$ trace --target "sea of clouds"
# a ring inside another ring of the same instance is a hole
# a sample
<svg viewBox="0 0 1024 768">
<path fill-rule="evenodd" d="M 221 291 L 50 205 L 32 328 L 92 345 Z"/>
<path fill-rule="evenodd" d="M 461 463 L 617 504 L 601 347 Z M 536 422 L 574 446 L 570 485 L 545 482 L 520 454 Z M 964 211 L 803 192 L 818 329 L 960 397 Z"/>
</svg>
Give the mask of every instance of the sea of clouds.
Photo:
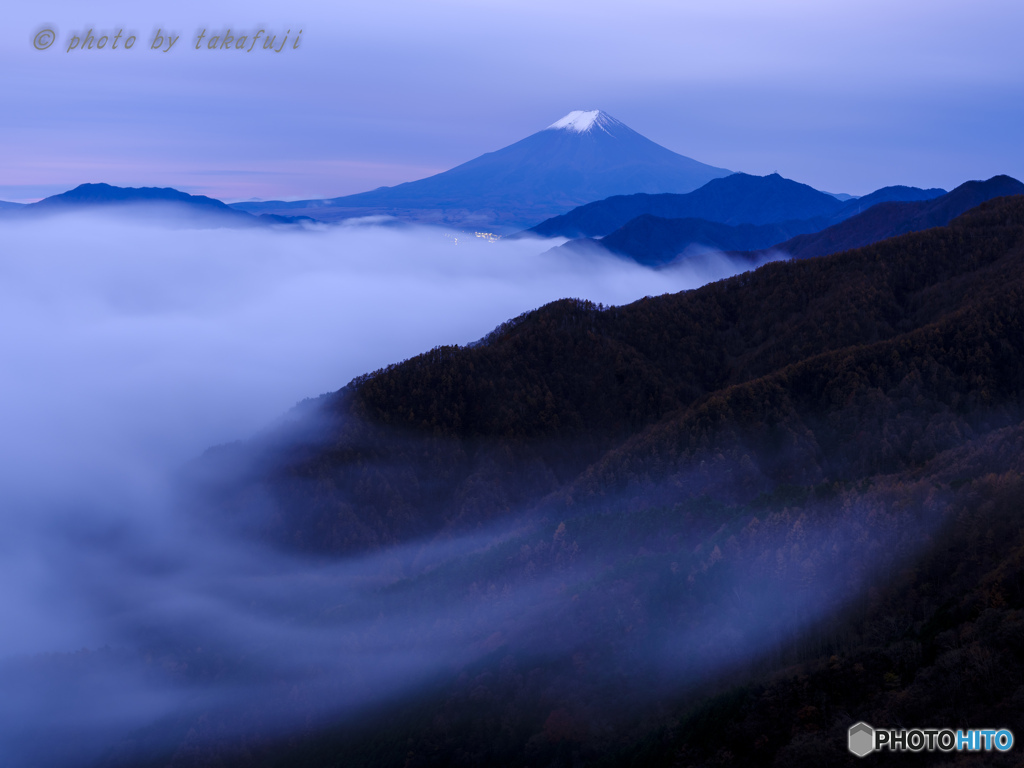
<svg viewBox="0 0 1024 768">
<path fill-rule="evenodd" d="M 337 562 L 305 561 L 196 529 L 179 507 L 172 479 L 180 468 L 212 445 L 252 436 L 303 398 L 339 389 L 354 377 L 440 345 L 471 343 L 511 317 L 562 297 L 577 297 L 612 305 L 691 288 L 746 268 L 717 253 L 660 271 L 596 252 L 583 255 L 550 250 L 557 242 L 529 239 L 491 241 L 461 232 L 362 223 L 320 228 L 196 229 L 105 215 L 70 214 L 42 220 L 0 224 L 0 554 L 0 614 L 0 762 L 6 765 L 85 765 L 135 730 L 177 711 L 231 705 L 232 697 L 266 695 L 267 681 L 300 680 L 320 703 L 291 707 L 298 717 L 329 716 L 401 693 L 484 650 L 477 642 L 515 615 L 517 627 L 543 622 L 546 617 L 523 615 L 524 606 L 537 606 L 535 583 L 488 606 L 456 600 L 423 612 L 415 595 L 383 600 L 377 590 L 393 578 L 400 551 Z M 180 672 L 180 654 L 154 664 L 151 650 L 164 646 L 246 662 L 208 680 Z M 496 530 L 417 551 L 417 562 L 444 562 L 490 546 L 508 533 Z M 441 612 L 462 640 L 434 632 Z"/>
</svg>

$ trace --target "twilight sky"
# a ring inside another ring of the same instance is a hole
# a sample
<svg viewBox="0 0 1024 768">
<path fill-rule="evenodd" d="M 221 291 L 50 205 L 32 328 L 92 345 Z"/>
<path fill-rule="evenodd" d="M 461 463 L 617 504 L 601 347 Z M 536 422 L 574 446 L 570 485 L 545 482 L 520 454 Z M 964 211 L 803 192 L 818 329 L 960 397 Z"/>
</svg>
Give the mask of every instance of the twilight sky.
<svg viewBox="0 0 1024 768">
<path fill-rule="evenodd" d="M 67 0 L 8 5 L 0 31 L 0 79 L 3 107 L 0 123 L 0 200 L 33 200 L 89 181 L 131 186 L 168 186 L 231 200 L 336 196 L 420 178 L 524 138 L 574 109 L 604 109 L 647 137 L 677 152 L 717 166 L 758 174 L 777 172 L 825 190 L 861 194 L 894 183 L 951 188 L 965 180 L 1005 173 L 1024 179 L 1024 146 L 1019 142 L 1024 106 L 1024 5 L 1017 0 L 905 0 L 847 2 L 742 0 L 639 2 L 520 0 L 357 0 L 353 2 L 181 0 L 154 3 Z M 282 52 L 207 49 L 210 36 L 233 35 L 292 33 Z M 73 36 L 85 37 L 91 27 L 94 37 L 136 34 L 134 49 L 66 50 Z M 149 49 L 157 28 L 181 37 L 168 53 Z M 33 36 L 46 27 L 57 33 L 51 48 L 36 51 Z M 195 50 L 197 34 L 205 28 L 204 48 Z M 301 28 L 300 48 L 290 47 Z"/>
</svg>

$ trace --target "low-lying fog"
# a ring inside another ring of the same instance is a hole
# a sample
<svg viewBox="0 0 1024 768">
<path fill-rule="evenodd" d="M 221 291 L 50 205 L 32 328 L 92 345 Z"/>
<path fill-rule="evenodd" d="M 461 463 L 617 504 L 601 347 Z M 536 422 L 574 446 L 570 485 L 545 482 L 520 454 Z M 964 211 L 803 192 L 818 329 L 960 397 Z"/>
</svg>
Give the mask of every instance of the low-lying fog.
<svg viewBox="0 0 1024 768">
<path fill-rule="evenodd" d="M 259 667 L 285 690 L 291 675 L 308 681 L 313 668 L 333 712 L 392 695 L 483 651 L 478 642 L 515 614 L 521 627 L 544 618 L 520 614 L 526 602 L 514 591 L 498 602 L 435 604 L 432 612 L 412 612 L 407 598 L 370 596 L 391 577 L 401 552 L 339 562 L 303 562 L 195 532 L 170 500 L 169 476 L 208 446 L 253 435 L 303 398 L 338 389 L 358 375 L 440 345 L 475 341 L 507 319 L 556 299 L 575 296 L 610 305 L 689 288 L 740 270 L 722 256 L 658 272 L 616 258 L 547 253 L 554 243 L 538 240 L 494 241 L 438 230 L 352 225 L 302 231 L 164 228 L 105 217 L 69 215 L 44 221 L 0 224 L 0 532 L 0 613 L 0 764 L 29 765 L 88 763 L 125 734 L 196 702 L 252 690 L 257 698 L 266 680 L 247 671 Z M 215 653 L 233 672 L 212 677 L 176 675 L 181 656 L 152 665 L 138 651 L 160 647 L 187 648 L 193 659 Z M 476 550 L 504 533 L 452 542 L 433 555 L 439 562 Z M 439 615 L 457 616 L 465 646 L 433 630 Z M 317 705 L 305 702 L 295 716 L 316 716 Z"/>
</svg>

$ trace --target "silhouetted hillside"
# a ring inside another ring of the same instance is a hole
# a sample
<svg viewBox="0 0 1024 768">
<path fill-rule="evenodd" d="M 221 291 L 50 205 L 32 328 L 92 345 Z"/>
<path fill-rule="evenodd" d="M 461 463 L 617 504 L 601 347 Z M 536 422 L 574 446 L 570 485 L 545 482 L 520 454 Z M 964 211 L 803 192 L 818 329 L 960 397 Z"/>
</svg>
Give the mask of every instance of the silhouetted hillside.
<svg viewBox="0 0 1024 768">
<path fill-rule="evenodd" d="M 860 718 L 882 727 L 1012 727 L 1024 714 L 1024 656 L 1020 652 L 1024 584 L 1024 196 L 995 199 L 943 226 L 824 258 L 781 262 L 695 290 L 606 309 L 577 299 L 556 302 L 508 322 L 472 347 L 443 347 L 367 376 L 299 410 L 289 431 L 213 451 L 202 462 L 217 511 L 283 547 L 336 555 L 434 539 L 516 520 L 505 537 L 449 565 L 407 576 L 379 595 L 416 594 L 423 611 L 437 611 L 430 636 L 460 642 L 468 635 L 487 652 L 404 701 L 385 703 L 354 721 L 315 724 L 286 738 L 267 737 L 274 709 L 257 701 L 239 715 L 210 706 L 169 726 L 167 758 L 152 765 L 322 765 L 385 766 L 498 765 L 808 766 L 855 764 L 845 747 L 845 730 Z M 476 638 L 466 613 L 442 610 L 453 600 L 499 619 Z M 299 711 L 317 690 L 314 676 L 286 693 Z M 176 670 L 202 663 L 198 650 L 181 649 L 166 657 Z M 891 766 L 914 758 L 882 753 L 870 759 Z M 1014 755 L 990 754 L 986 765 L 1013 765 Z M 354 608 L 331 604 L 313 622 Z M 533 625 L 520 619 L 543 609 L 548 620 Z"/>
<path fill-rule="evenodd" d="M 943 190 L 928 190 L 899 186 L 883 188 L 863 198 L 843 203 L 832 196 L 775 174 L 763 177 L 739 173 L 709 182 L 704 187 L 684 195 L 628 195 L 612 197 L 585 205 L 534 226 L 529 232 L 548 237 L 600 237 L 611 233 L 639 215 L 650 215 L 665 219 L 694 218 L 731 225 L 750 224 L 759 225 L 801 222 L 803 231 L 816 231 L 855 214 L 864 206 L 885 200 L 922 200 L 943 194 Z"/>
<path fill-rule="evenodd" d="M 881 188 L 867 195 L 846 202 L 836 215 L 831 219 L 830 224 L 844 220 L 867 210 L 878 203 L 898 201 L 909 202 L 930 200 L 947 194 L 946 190 L 939 188 L 924 189 L 899 185 Z"/>
<path fill-rule="evenodd" d="M 533 227 L 530 232 L 547 237 L 598 237 L 607 235 L 638 216 L 646 214 L 668 219 L 695 218 L 732 225 L 741 224 L 761 225 L 822 217 L 821 227 L 827 222 L 827 218 L 842 209 L 844 204 L 830 195 L 774 174 L 762 177 L 739 173 L 713 180 L 689 194 L 640 194 L 616 196 L 585 205 Z"/>
<path fill-rule="evenodd" d="M 700 219 L 665 219 L 645 214 L 637 217 L 600 240 L 584 239 L 571 241 L 559 247 L 572 250 L 596 246 L 620 256 L 625 256 L 647 266 L 662 266 L 672 262 L 693 247 L 723 251 L 747 251 L 764 248 L 797 234 L 816 230 L 816 220 L 760 225 L 742 224 L 733 226 Z"/>
<path fill-rule="evenodd" d="M 947 224 L 955 217 L 987 200 L 1002 196 L 1024 194 L 1024 184 L 1008 176 L 997 176 L 983 182 L 977 181 L 967 182 L 949 193 L 933 199 L 914 202 L 889 202 L 881 203 L 847 220 L 816 233 L 800 235 L 775 245 L 774 249 L 799 258 L 818 256 L 864 246 L 891 237 Z"/>
<path fill-rule="evenodd" d="M 587 488 L 618 484 L 626 465 L 635 474 L 653 452 L 675 456 L 658 476 L 672 474 L 674 462 L 728 462 L 715 456 L 748 456 L 753 463 L 740 481 L 721 487 L 731 500 L 768 490 L 775 484 L 900 470 L 916 448 L 922 461 L 946 444 L 940 436 L 974 428 L 971 415 L 988 402 L 1016 402 L 1019 369 L 1003 370 L 1000 356 L 962 368 L 953 361 L 1004 348 L 1015 361 L 1013 327 L 991 326 L 994 318 L 1006 317 L 1019 286 L 1010 252 L 1020 234 L 1020 198 L 981 208 L 948 228 L 900 238 L 825 260 L 777 264 L 696 290 L 605 310 L 573 299 L 557 302 L 505 324 L 479 346 L 440 348 L 358 380 L 323 403 L 334 420 L 327 450 L 302 450 L 283 464 L 266 486 L 287 510 L 276 534 L 303 547 L 341 551 L 383 544 L 501 516 L 576 482 Z M 908 411 L 906 432 L 879 442 L 895 422 L 900 383 L 921 377 L 925 409 Z M 861 419 L 859 387 L 869 380 L 882 399 L 871 407 L 876 415 L 895 409 L 890 419 Z M 838 423 L 826 417 L 831 396 L 847 407 Z M 682 445 L 706 446 L 696 453 Z"/>
<path fill-rule="evenodd" d="M 659 266 L 669 263 L 693 245 L 721 251 L 747 251 L 764 249 L 799 235 L 817 232 L 823 223 L 820 218 L 789 221 L 760 225 L 745 224 L 731 225 L 695 218 L 670 219 L 644 214 L 633 219 L 598 241 L 601 247 L 615 254 L 629 257 L 646 266 Z M 884 188 L 846 204 L 831 217 L 830 221 L 843 221 L 851 215 L 887 200 L 931 200 L 946 193 L 940 189 L 924 190 L 901 186 Z"/>
<path fill-rule="evenodd" d="M 747 225 L 732 227 L 694 219 L 663 219 L 646 215 L 638 217 L 605 237 L 595 241 L 571 241 L 562 247 L 573 249 L 595 244 L 617 255 L 625 256 L 648 266 L 659 266 L 670 263 L 694 245 L 730 252 L 735 256 L 746 257 L 753 263 L 771 254 L 786 254 L 799 258 L 823 255 L 866 245 L 898 235 L 944 225 L 961 213 L 992 197 L 1024 193 L 1024 185 L 1009 177 L 999 176 L 984 182 L 968 182 L 946 195 L 940 190 L 922 190 L 905 187 L 889 187 L 860 199 L 845 204 L 830 220 L 842 222 L 823 229 L 824 219 L 820 218 L 755 227 Z M 887 202 L 901 197 L 911 198 L 917 202 Z M 862 213 L 851 216 L 860 206 L 870 206 Z M 758 243 L 748 247 L 742 243 Z"/>
</svg>

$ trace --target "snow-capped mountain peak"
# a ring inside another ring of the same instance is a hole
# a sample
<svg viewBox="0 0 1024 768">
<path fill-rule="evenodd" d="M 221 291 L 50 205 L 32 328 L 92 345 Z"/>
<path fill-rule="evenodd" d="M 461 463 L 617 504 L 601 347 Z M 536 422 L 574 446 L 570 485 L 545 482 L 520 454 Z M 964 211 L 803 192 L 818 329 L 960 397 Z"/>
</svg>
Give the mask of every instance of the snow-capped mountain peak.
<svg viewBox="0 0 1024 768">
<path fill-rule="evenodd" d="M 302 206 L 284 202 L 243 204 L 240 209 L 255 212 L 294 210 L 298 207 L 379 209 L 384 212 L 424 211 L 422 221 L 441 222 L 492 222 L 506 228 L 523 229 L 579 206 L 615 195 L 677 193 L 691 192 L 715 178 L 730 175 L 731 171 L 704 164 L 664 148 L 601 110 L 572 111 L 557 122 L 505 147 L 481 155 L 451 169 L 427 178 L 325 201 L 302 201 Z"/>
<path fill-rule="evenodd" d="M 584 133 L 592 131 L 595 127 L 606 132 L 619 122 L 600 110 L 585 111 L 577 110 L 571 112 L 548 127 L 548 130 L 564 130 L 575 133 Z"/>
</svg>

